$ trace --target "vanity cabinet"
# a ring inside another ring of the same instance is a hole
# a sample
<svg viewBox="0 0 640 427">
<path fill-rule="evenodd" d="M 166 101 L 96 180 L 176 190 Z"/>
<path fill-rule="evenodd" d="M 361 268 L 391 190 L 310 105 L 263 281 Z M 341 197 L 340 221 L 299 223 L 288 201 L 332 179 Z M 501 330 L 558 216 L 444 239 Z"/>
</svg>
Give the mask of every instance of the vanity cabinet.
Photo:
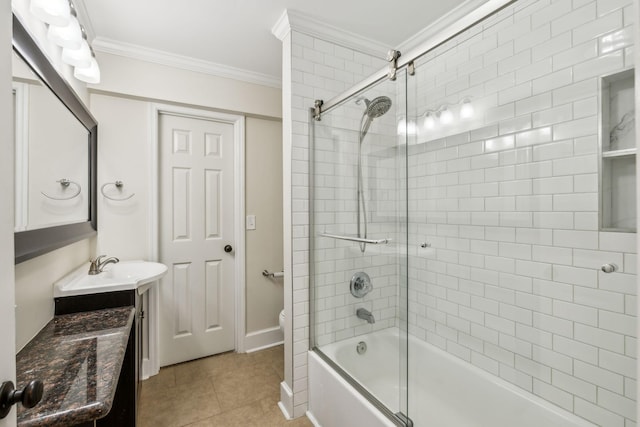
<svg viewBox="0 0 640 427">
<path fill-rule="evenodd" d="M 104 417 L 95 421 L 95 426 L 124 427 L 132 427 L 137 425 L 137 411 L 139 399 L 142 368 L 143 330 L 143 320 L 144 315 L 143 298 L 136 290 L 126 290 L 95 294 L 60 297 L 55 298 L 55 311 L 56 315 L 128 306 L 135 306 L 135 316 L 117 386 L 112 407 L 109 413 Z"/>
</svg>

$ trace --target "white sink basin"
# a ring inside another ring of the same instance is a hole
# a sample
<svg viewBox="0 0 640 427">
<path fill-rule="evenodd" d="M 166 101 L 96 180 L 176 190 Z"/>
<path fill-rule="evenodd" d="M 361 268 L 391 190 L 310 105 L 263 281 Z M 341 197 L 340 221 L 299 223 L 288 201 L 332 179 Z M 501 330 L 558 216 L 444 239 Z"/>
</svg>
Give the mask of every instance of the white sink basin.
<svg viewBox="0 0 640 427">
<path fill-rule="evenodd" d="M 166 274 L 167 268 L 164 264 L 144 261 L 124 261 L 119 263 L 106 265 L 103 272 L 96 275 L 88 275 L 89 264 L 85 264 L 70 274 L 57 281 L 54 285 L 54 297 L 61 297 L 77 295 L 91 294 L 125 290 L 137 290 L 140 295 L 150 288 L 155 282 Z"/>
</svg>

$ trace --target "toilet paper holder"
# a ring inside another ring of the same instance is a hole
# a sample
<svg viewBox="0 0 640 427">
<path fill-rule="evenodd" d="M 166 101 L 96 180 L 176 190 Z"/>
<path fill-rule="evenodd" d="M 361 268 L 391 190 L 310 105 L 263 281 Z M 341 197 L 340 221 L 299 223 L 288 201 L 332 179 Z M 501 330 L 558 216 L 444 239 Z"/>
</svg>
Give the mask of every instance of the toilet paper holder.
<svg viewBox="0 0 640 427">
<path fill-rule="evenodd" d="M 262 273 L 263 276 L 269 278 L 275 278 L 284 277 L 284 271 L 276 272 L 269 272 L 269 271 L 265 269 Z"/>
</svg>

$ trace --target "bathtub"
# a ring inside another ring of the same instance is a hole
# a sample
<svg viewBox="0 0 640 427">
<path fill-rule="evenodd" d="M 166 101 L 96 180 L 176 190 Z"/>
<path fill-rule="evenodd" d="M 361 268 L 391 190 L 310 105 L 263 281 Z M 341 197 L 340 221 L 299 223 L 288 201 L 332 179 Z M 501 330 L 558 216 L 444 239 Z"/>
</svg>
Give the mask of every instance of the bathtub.
<svg viewBox="0 0 640 427">
<path fill-rule="evenodd" d="M 591 423 L 511 384 L 414 337 L 409 337 L 409 377 L 407 385 L 399 384 L 400 372 L 404 370 L 399 351 L 400 336 L 397 328 L 391 328 L 324 346 L 322 352 L 339 366 L 394 413 L 399 412 L 405 405 L 404 387 L 408 387 L 408 415 L 416 427 L 595 427 Z M 349 425 L 364 425 L 371 427 L 396 425 L 365 398 L 314 351 L 309 351 L 309 417 L 316 426 L 329 427 L 341 427 Z M 358 354 L 356 348 L 360 342 L 366 343 L 367 349 L 364 354 Z"/>
</svg>

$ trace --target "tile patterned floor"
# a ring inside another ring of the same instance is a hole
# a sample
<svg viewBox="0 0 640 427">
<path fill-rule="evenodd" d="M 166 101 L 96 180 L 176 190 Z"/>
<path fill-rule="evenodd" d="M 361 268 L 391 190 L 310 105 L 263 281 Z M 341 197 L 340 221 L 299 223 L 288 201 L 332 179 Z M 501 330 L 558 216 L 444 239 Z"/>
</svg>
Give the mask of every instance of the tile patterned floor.
<svg viewBox="0 0 640 427">
<path fill-rule="evenodd" d="M 312 426 L 311 422 L 305 417 L 290 421 L 286 420 L 277 405 L 279 398 L 279 385 L 284 376 L 284 364 L 283 345 L 249 354 L 227 353 L 167 367 L 161 369 L 159 374 L 143 382 L 139 410 L 139 424 L 143 427 L 223 427 L 244 426 L 267 427 L 286 426 L 293 427 Z"/>
</svg>

